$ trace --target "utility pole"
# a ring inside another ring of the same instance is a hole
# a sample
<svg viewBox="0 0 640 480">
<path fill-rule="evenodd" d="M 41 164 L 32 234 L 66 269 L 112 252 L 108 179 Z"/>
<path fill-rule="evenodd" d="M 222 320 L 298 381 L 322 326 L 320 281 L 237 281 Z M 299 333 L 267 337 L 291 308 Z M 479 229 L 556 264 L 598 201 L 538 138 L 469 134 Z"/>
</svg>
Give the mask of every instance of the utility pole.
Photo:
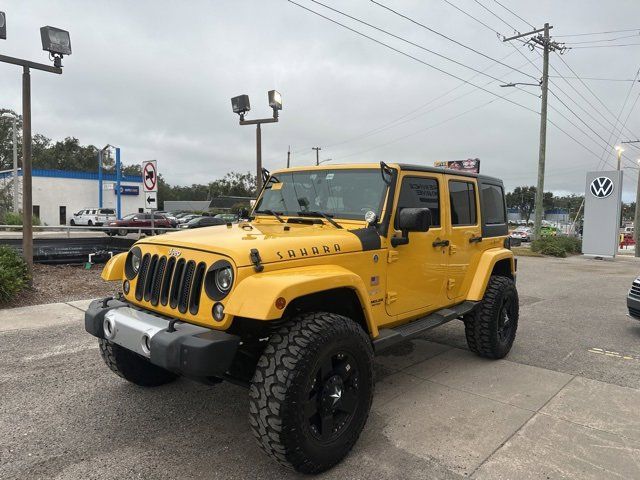
<svg viewBox="0 0 640 480">
<path fill-rule="evenodd" d="M 291 157 L 290 145 L 288 146 L 287 159 L 287 168 L 290 168 L 290 155 Z"/>
<path fill-rule="evenodd" d="M 540 238 L 544 207 L 543 203 L 544 197 L 544 178 L 546 154 L 547 107 L 548 99 L 548 82 L 549 54 L 551 51 L 562 50 L 566 47 L 550 40 L 549 30 L 554 28 L 545 22 L 544 28 L 521 34 L 507 38 L 503 38 L 503 42 L 514 40 L 526 36 L 537 34 L 529 39 L 534 49 L 536 45 L 543 48 L 543 72 L 541 82 L 542 95 L 541 100 L 540 136 L 539 143 L 538 174 L 535 201 L 534 230 L 534 238 Z"/>
<path fill-rule="evenodd" d="M 639 172 L 636 194 L 636 200 L 634 216 L 634 231 L 633 236 L 635 243 L 635 257 L 640 257 L 640 246 L 638 245 L 639 237 L 638 228 L 640 225 L 640 174 Z M 633 144 L 640 143 L 640 140 L 631 140 L 627 141 L 622 141 L 621 144 Z M 638 166 L 640 167 L 640 158 L 637 161 Z M 620 157 L 620 150 L 619 155 Z"/>
<path fill-rule="evenodd" d="M 313 148 L 311 149 L 316 151 L 316 166 L 318 166 L 320 164 L 319 159 L 319 152 L 321 149 L 321 147 L 311 147 Z"/>
</svg>

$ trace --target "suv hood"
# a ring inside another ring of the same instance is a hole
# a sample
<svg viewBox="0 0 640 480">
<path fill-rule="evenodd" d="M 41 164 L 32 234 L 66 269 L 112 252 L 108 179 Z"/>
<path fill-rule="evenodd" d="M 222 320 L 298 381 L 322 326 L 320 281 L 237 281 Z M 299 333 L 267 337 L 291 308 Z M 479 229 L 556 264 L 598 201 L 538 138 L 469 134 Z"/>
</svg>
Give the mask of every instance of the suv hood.
<svg viewBox="0 0 640 480">
<path fill-rule="evenodd" d="M 163 245 L 175 248 L 194 249 L 224 255 L 233 259 L 237 267 L 252 265 L 250 253 L 253 248 L 258 250 L 263 264 L 299 259 L 332 255 L 378 249 L 382 246 L 380 236 L 375 228 L 338 229 L 329 224 L 321 225 L 254 223 L 242 223 L 229 226 L 222 225 L 169 233 L 141 240 L 136 244 L 141 246 L 145 244 Z"/>
</svg>

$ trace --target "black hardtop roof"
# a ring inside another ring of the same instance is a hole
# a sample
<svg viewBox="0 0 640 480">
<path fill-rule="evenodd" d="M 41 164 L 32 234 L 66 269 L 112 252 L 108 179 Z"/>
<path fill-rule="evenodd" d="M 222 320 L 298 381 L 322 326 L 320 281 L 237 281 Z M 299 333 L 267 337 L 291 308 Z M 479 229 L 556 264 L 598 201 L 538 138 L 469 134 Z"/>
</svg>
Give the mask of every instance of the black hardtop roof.
<svg viewBox="0 0 640 480">
<path fill-rule="evenodd" d="M 407 164 L 399 164 L 398 165 L 402 171 L 413 171 L 445 174 L 463 176 L 474 178 L 476 178 L 487 181 L 496 182 L 502 184 L 502 180 L 497 178 L 484 175 L 441 167 Z"/>
</svg>

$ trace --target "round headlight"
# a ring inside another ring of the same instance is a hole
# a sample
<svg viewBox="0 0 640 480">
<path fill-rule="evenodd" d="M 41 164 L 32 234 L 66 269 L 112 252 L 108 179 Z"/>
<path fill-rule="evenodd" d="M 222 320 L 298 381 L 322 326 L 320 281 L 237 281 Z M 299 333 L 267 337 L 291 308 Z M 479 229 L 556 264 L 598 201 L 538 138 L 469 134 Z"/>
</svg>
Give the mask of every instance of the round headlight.
<svg viewBox="0 0 640 480">
<path fill-rule="evenodd" d="M 125 274 L 128 279 L 131 280 L 136 277 L 139 271 L 141 263 L 142 257 L 142 253 L 139 247 L 133 247 L 129 252 L 126 260 L 125 267 Z"/>
<path fill-rule="evenodd" d="M 216 286 L 220 291 L 224 293 L 228 292 L 232 285 L 233 281 L 233 271 L 231 267 L 226 267 L 216 271 L 215 276 L 215 280 Z"/>
<path fill-rule="evenodd" d="M 206 293 L 209 298 L 215 301 L 220 301 L 228 295 L 232 288 L 234 280 L 234 272 L 232 264 L 225 260 L 219 260 L 209 267 L 205 275 L 204 284 L 204 288 Z"/>
</svg>

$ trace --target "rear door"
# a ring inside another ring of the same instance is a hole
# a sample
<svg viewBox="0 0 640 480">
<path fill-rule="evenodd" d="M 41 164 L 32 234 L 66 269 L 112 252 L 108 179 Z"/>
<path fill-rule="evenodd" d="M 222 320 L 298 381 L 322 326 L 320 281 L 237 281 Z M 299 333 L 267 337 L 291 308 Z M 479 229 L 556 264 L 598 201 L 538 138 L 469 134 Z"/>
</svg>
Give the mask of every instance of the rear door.
<svg viewBox="0 0 640 480">
<path fill-rule="evenodd" d="M 448 248 L 449 263 L 448 267 L 447 296 L 450 300 L 457 300 L 466 295 L 472 279 L 469 273 L 475 271 L 482 251 L 482 240 L 480 220 L 479 194 L 475 178 L 465 177 L 447 176 L 447 183 L 449 210 L 448 216 L 450 246 Z"/>
</svg>

